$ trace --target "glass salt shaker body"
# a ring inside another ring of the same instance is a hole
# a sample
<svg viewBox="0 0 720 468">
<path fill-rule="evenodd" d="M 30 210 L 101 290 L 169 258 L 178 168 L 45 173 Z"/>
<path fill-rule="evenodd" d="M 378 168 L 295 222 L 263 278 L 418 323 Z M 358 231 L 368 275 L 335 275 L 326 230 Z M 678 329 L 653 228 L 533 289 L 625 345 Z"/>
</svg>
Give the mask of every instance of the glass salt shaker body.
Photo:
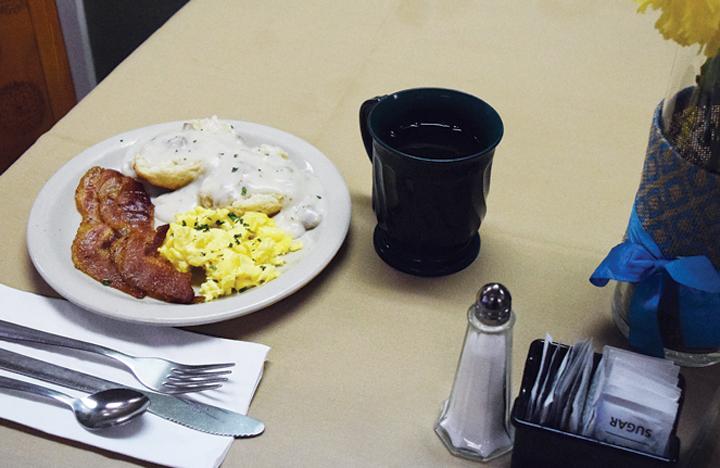
<svg viewBox="0 0 720 468">
<path fill-rule="evenodd" d="M 439 418 L 435 426 L 435 431 L 451 453 L 458 456 L 480 461 L 489 461 L 510 451 L 513 443 L 513 434 L 509 422 L 511 384 L 510 380 L 512 333 L 515 317 L 511 307 L 510 291 L 498 283 L 489 283 L 478 292 L 476 301 L 468 310 L 468 325 L 450 397 L 445 401 Z"/>
</svg>

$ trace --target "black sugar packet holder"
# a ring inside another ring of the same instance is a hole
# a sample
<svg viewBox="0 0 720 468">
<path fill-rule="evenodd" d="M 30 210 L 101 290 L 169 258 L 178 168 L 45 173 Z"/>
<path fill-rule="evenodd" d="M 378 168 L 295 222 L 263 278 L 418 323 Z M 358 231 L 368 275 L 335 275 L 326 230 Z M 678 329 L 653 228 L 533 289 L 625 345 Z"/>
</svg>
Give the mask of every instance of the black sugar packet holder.
<svg viewBox="0 0 720 468">
<path fill-rule="evenodd" d="M 680 445 L 676 432 L 684 397 L 685 385 L 683 375 L 679 376 L 679 386 L 681 390 L 678 411 L 668 445 L 667 456 L 659 456 L 601 441 L 585 436 L 541 425 L 525 419 L 531 390 L 538 372 L 544 341 L 539 339 L 532 342 L 526 359 L 519 396 L 515 399 L 510 419 L 515 429 L 515 435 L 511 468 L 542 468 L 546 467 L 583 468 L 629 467 L 638 468 L 672 467 L 678 464 Z M 550 343 L 548 350 L 559 347 L 560 359 L 568 352 L 569 346 L 557 343 Z M 602 356 L 595 352 L 593 371 L 593 375 Z"/>
</svg>

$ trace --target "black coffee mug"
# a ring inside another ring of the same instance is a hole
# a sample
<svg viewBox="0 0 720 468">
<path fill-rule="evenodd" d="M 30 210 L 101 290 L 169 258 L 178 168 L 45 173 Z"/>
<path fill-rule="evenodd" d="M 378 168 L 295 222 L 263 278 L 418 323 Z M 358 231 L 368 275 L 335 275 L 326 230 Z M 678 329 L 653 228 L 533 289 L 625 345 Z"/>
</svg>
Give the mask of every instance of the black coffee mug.
<svg viewBox="0 0 720 468">
<path fill-rule="evenodd" d="M 378 222 L 374 232 L 374 249 L 384 261 L 398 270 L 421 276 L 438 276 L 457 272 L 472 263 L 479 253 L 480 241 L 478 230 L 486 212 L 486 201 L 494 152 L 503 135 L 503 124 L 499 115 L 490 105 L 478 98 L 459 91 L 435 88 L 416 88 L 366 100 L 360 108 L 360 127 L 363 141 L 373 166 L 373 186 L 372 203 Z"/>
</svg>

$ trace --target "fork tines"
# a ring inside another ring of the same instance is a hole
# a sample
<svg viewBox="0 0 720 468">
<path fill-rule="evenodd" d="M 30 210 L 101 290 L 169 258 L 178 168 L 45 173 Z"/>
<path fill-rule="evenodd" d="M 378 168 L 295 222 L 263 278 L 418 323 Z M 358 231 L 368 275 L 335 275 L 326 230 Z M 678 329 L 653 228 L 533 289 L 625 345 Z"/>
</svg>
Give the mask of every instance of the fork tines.
<svg viewBox="0 0 720 468">
<path fill-rule="evenodd" d="M 228 381 L 228 376 L 232 371 L 228 367 L 233 367 L 236 363 L 217 363 L 219 364 L 197 365 L 178 365 L 172 368 L 170 374 L 166 376 L 162 386 L 165 393 L 175 394 L 195 392 L 216 389 L 222 386 L 224 382 Z"/>
</svg>

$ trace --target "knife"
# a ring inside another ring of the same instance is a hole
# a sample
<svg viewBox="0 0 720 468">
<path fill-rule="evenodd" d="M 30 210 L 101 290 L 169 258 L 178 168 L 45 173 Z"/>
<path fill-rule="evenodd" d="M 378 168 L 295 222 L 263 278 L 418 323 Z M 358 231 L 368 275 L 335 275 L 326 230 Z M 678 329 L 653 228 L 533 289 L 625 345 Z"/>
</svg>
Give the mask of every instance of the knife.
<svg viewBox="0 0 720 468">
<path fill-rule="evenodd" d="M 149 398 L 150 404 L 147 411 L 165 419 L 192 429 L 217 435 L 239 437 L 249 437 L 261 434 L 264 430 L 264 424 L 253 418 L 221 408 L 183 398 L 130 387 L 66 368 L 0 348 L 0 368 L 41 380 L 88 393 L 92 393 L 111 388 L 130 388 L 141 392 Z"/>
</svg>

